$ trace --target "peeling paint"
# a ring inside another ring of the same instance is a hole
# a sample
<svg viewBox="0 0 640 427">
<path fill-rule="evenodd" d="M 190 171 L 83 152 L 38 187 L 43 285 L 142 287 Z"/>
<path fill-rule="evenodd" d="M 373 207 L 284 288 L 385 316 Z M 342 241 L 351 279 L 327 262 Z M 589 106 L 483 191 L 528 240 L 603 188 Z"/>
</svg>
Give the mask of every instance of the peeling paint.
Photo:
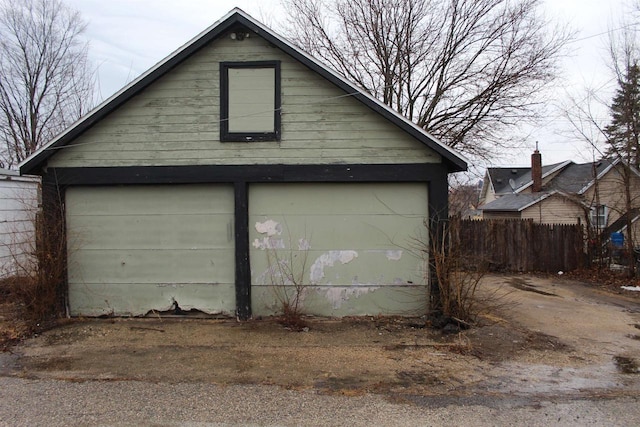
<svg viewBox="0 0 640 427">
<path fill-rule="evenodd" d="M 280 287 L 282 286 L 286 287 L 294 285 L 289 278 L 285 276 L 283 276 L 283 272 L 290 270 L 290 263 L 286 260 L 278 260 L 279 266 L 276 264 L 270 266 L 264 271 L 256 277 L 256 284 L 264 286 L 276 286 Z M 273 283 L 275 279 L 275 283 Z"/>
<path fill-rule="evenodd" d="M 389 261 L 398 261 L 401 259 L 403 252 L 402 250 L 388 250 L 384 253 Z"/>
<path fill-rule="evenodd" d="M 252 244 L 254 248 L 263 250 L 270 249 L 285 249 L 285 245 L 283 239 L 281 239 L 270 237 L 265 237 L 261 239 L 254 239 Z"/>
<path fill-rule="evenodd" d="M 334 310 L 340 309 L 343 303 L 349 300 L 353 297 L 357 298 L 362 295 L 367 294 L 376 290 L 380 288 L 376 286 L 374 287 L 366 287 L 363 286 L 359 287 L 351 287 L 347 288 L 339 287 L 331 287 L 326 290 L 326 297 L 329 303 L 331 303 Z"/>
<path fill-rule="evenodd" d="M 256 231 L 261 234 L 267 234 L 269 237 L 282 234 L 282 228 L 281 224 L 273 220 L 270 219 L 264 222 L 256 222 L 255 227 Z"/>
<path fill-rule="evenodd" d="M 325 267 L 333 267 L 337 261 L 342 264 L 346 264 L 358 257 L 358 252 L 351 250 L 336 250 L 334 251 L 330 251 L 323 254 L 315 260 L 310 269 L 310 280 L 312 284 L 318 283 L 325 275 L 324 271 Z"/>
<path fill-rule="evenodd" d="M 298 250 L 302 251 L 306 251 L 311 249 L 311 246 L 309 241 L 303 238 L 300 238 L 298 241 Z"/>
</svg>

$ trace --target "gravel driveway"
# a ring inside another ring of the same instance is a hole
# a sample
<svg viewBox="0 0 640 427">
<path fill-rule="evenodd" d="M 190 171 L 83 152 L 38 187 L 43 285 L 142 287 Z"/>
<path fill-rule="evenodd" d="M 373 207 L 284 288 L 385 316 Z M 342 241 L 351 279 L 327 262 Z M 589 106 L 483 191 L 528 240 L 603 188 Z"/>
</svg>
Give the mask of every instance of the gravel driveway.
<svg viewBox="0 0 640 427">
<path fill-rule="evenodd" d="M 269 321 L 239 323 L 229 320 L 131 319 L 75 320 L 27 341 L 7 353 L 0 354 L 0 425 L 487 425 L 640 425 L 640 376 L 636 371 L 640 350 L 640 305 L 636 299 L 612 295 L 568 281 L 519 276 L 488 276 L 482 284 L 483 292 L 500 292 L 505 303 L 500 310 L 487 315 L 483 326 L 463 333 L 444 336 L 421 326 L 420 319 L 390 319 L 312 320 L 309 332 L 291 332 Z"/>
</svg>

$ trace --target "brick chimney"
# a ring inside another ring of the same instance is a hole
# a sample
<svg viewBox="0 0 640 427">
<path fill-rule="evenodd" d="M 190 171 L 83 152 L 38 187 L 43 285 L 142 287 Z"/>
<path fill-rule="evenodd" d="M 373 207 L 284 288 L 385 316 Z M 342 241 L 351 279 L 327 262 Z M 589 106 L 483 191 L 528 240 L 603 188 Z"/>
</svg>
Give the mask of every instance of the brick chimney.
<svg viewBox="0 0 640 427">
<path fill-rule="evenodd" d="M 532 187 L 532 192 L 540 192 L 542 189 L 542 170 L 541 155 L 539 151 L 536 142 L 536 148 L 534 152 L 531 156 L 531 174 L 533 182 Z"/>
</svg>

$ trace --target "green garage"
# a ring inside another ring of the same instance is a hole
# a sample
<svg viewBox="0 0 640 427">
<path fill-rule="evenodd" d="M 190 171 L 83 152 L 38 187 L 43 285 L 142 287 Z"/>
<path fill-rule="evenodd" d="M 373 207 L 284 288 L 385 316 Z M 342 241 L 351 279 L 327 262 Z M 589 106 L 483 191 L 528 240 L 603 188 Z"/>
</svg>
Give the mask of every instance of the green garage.
<svg viewBox="0 0 640 427">
<path fill-rule="evenodd" d="M 168 185 L 164 186 L 89 186 L 71 187 L 66 192 L 67 241 L 68 255 L 69 307 L 72 315 L 143 315 L 153 311 L 175 310 L 177 303 L 181 310 L 197 309 L 209 313 L 234 314 L 235 308 L 233 214 L 233 187 L 221 185 Z"/>
<path fill-rule="evenodd" d="M 190 311 L 235 316 L 240 319 L 281 313 L 281 295 L 301 283 L 301 312 L 327 316 L 370 315 L 412 315 L 426 313 L 430 286 L 425 259 L 428 230 L 447 217 L 448 174 L 466 170 L 466 159 L 422 129 L 239 9 L 235 9 L 68 128 L 20 165 L 21 174 L 41 175 L 43 217 L 54 227 L 65 222 L 68 273 L 66 283 L 59 283 L 60 299 L 74 316 L 131 315 Z M 47 243 L 59 248 L 60 241 Z"/>
</svg>

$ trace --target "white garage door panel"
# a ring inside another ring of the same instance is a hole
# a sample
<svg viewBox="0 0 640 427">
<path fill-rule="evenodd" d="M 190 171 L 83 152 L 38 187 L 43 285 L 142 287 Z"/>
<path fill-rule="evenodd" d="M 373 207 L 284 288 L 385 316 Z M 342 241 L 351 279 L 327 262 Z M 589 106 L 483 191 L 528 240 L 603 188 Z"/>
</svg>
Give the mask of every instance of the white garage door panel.
<svg viewBox="0 0 640 427">
<path fill-rule="evenodd" d="M 257 315 L 276 314 L 282 308 L 277 295 L 282 293 L 274 283 L 275 256 L 282 263 L 294 266 L 294 275 L 299 276 L 304 264 L 303 313 L 333 316 L 377 314 L 394 314 L 407 315 L 424 313 L 429 293 L 425 278 L 425 261 L 419 246 L 426 244 L 426 229 L 424 223 L 428 215 L 428 196 L 427 185 L 423 183 L 362 183 L 358 184 L 269 184 L 251 185 L 249 189 L 250 230 L 253 313 Z"/>
<path fill-rule="evenodd" d="M 184 310 L 193 308 L 212 313 L 233 313 L 235 309 L 233 211 L 234 207 L 233 188 L 229 186 L 211 185 L 177 185 L 169 186 L 73 187 L 66 191 L 66 205 L 68 240 L 70 308 L 73 315 L 98 315 L 107 313 L 117 315 L 142 315 L 152 310 L 168 310 L 175 300 Z"/>
</svg>

